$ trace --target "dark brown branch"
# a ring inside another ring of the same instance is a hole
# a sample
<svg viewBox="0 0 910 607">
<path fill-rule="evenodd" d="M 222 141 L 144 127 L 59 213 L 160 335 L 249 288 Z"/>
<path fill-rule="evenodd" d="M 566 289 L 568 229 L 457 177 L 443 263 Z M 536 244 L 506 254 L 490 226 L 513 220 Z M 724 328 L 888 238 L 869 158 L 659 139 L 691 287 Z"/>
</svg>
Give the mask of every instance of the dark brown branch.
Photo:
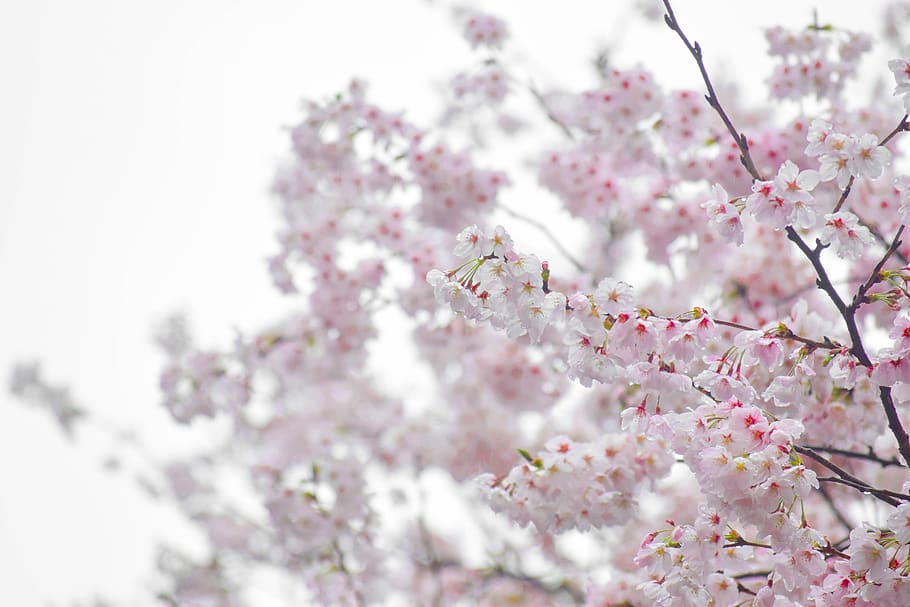
<svg viewBox="0 0 910 607">
<path fill-rule="evenodd" d="M 737 580 L 753 578 L 765 578 L 772 573 L 770 570 L 765 570 L 761 571 L 750 572 L 737 574 L 731 576 L 732 578 Z"/>
<path fill-rule="evenodd" d="M 729 542 L 723 545 L 723 548 L 740 547 L 754 547 L 759 548 L 772 549 L 772 545 L 758 543 L 750 541 L 739 536 L 734 540 Z"/>
<path fill-rule="evenodd" d="M 905 464 L 910 463 L 910 437 L 904 428 L 895 407 L 890 387 L 882 386 L 879 388 L 881 401 L 884 407 L 889 426 L 898 443 L 899 450 L 904 460 Z"/>
<path fill-rule="evenodd" d="M 704 64 L 701 48 L 697 41 L 691 43 L 679 25 L 669 0 L 662 0 L 666 10 L 665 21 L 669 28 L 676 32 L 696 61 L 707 90 L 706 100 L 719 116 L 730 134 L 736 142 L 740 150 L 740 159 L 743 165 L 754 180 L 762 181 L 764 180 L 756 168 L 752 159 L 745 134 L 738 132 L 724 109 L 720 103 Z"/>
<path fill-rule="evenodd" d="M 894 466 L 901 467 L 905 467 L 898 459 L 890 459 L 886 460 L 875 455 L 871 447 L 867 453 L 846 450 L 822 446 L 804 446 L 803 448 L 811 450 L 854 459 L 860 459 L 876 463 L 884 467 Z"/>
<path fill-rule="evenodd" d="M 745 593 L 753 596 L 757 596 L 757 593 L 754 591 L 745 586 L 741 583 L 737 581 L 737 590 L 743 593 Z"/>
<path fill-rule="evenodd" d="M 855 488 L 865 494 L 871 495 L 893 506 L 898 506 L 904 501 L 910 501 L 910 496 L 872 487 L 866 483 L 835 464 L 812 449 L 794 445 L 794 449 L 799 453 L 805 454 L 826 468 L 836 473 L 838 477 L 818 477 L 819 482 L 835 482 Z"/>
<path fill-rule="evenodd" d="M 865 482 L 845 470 L 819 454 L 812 448 L 794 445 L 793 449 L 800 453 L 806 455 L 830 470 L 836 473 L 841 477 L 852 482 L 865 486 L 869 486 Z"/>
<path fill-rule="evenodd" d="M 850 332 L 853 343 L 852 352 L 863 365 L 869 368 L 873 366 L 871 361 L 865 351 L 858 330 L 855 315 L 857 310 L 866 300 L 866 292 L 874 285 L 881 280 L 880 272 L 887 261 L 900 245 L 900 239 L 905 227 L 901 226 L 896 233 L 891 243 L 883 256 L 876 265 L 866 282 L 860 287 L 850 306 L 842 314 Z M 882 404 L 888 421 L 889 427 L 898 444 L 898 448 L 905 463 L 910 464 L 910 438 L 900 419 L 893 401 L 890 387 L 881 386 L 879 390 Z"/>
<path fill-rule="evenodd" d="M 795 291 L 787 295 L 779 297 L 774 300 L 774 303 L 778 305 L 788 302 L 807 292 L 817 288 L 817 285 L 812 284 L 801 287 Z M 847 285 L 857 283 L 862 281 L 864 277 L 855 276 L 836 282 L 832 281 L 832 285 Z"/>
<path fill-rule="evenodd" d="M 816 247 L 812 250 L 792 226 L 787 226 L 785 230 L 788 238 L 794 243 L 809 260 L 816 272 L 817 277 L 816 284 L 818 288 L 826 292 L 842 316 L 845 315 L 846 305 L 838 293 L 830 279 L 820 259 L 821 251 L 824 249 L 819 240 L 816 241 Z"/>
<path fill-rule="evenodd" d="M 879 143 L 880 146 L 884 146 L 899 133 L 905 131 L 910 130 L 910 123 L 908 123 L 908 118 L 910 115 L 905 114 L 902 118 L 898 125 Z"/>
<path fill-rule="evenodd" d="M 846 186 L 842 192 L 835 206 L 832 211 L 832 213 L 837 213 L 841 208 L 845 202 L 847 198 L 851 192 L 855 179 L 855 177 L 851 175 Z"/>
<path fill-rule="evenodd" d="M 896 507 L 901 505 L 902 501 L 887 494 L 891 493 L 883 490 L 875 489 L 861 483 L 857 483 L 843 478 L 830 476 L 828 477 L 818 477 L 819 482 L 830 482 L 845 485 L 856 489 L 864 494 L 873 496 L 884 502 Z M 908 496 L 904 501 L 910 500 Z"/>
<path fill-rule="evenodd" d="M 875 239 L 883 246 L 887 248 L 889 244 L 885 238 L 878 230 L 875 226 L 873 226 L 857 215 L 859 225 L 867 228 Z M 901 261 L 902 264 L 907 265 L 910 261 L 901 251 L 895 251 L 894 256 Z"/>
<path fill-rule="evenodd" d="M 729 327 L 747 331 L 754 331 L 758 329 L 756 329 L 739 323 L 728 321 L 713 319 L 715 324 Z"/>
</svg>

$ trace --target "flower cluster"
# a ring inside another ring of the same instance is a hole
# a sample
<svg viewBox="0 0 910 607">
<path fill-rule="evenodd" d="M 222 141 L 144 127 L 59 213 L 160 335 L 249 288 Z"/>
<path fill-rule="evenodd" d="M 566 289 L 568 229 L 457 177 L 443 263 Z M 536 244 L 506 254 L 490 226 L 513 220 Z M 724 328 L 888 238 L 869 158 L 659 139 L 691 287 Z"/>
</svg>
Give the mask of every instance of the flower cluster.
<svg viewBox="0 0 910 607">
<path fill-rule="evenodd" d="M 492 209 L 501 187 L 508 185 L 508 178 L 500 171 L 481 170 L 474 167 L 468 154 L 453 152 L 443 145 L 439 144 L 429 148 L 413 148 L 408 155 L 408 159 L 414 182 L 419 186 L 422 194 L 419 210 L 421 218 L 430 224 L 442 227 L 465 222 L 464 219 Z"/>
<path fill-rule="evenodd" d="M 467 228 L 458 236 L 459 244 L 454 251 L 458 257 L 470 257 L 459 269 L 447 272 L 432 270 L 427 276 L 427 281 L 433 286 L 438 300 L 471 319 L 488 320 L 496 328 L 505 330 L 511 338 L 527 334 L 533 343 L 538 341 L 547 325 L 565 310 L 565 296 L 545 288 L 547 269 L 536 256 L 517 253 L 513 248 L 511 239 L 502 227 L 498 226 L 492 235 L 487 235 L 475 225 Z"/>
<path fill-rule="evenodd" d="M 509 80 L 508 75 L 499 64 L 492 63 L 483 65 L 476 73 L 459 73 L 453 79 L 451 85 L 453 91 L 457 99 L 470 98 L 475 100 L 479 103 L 494 105 L 500 104 L 509 93 Z"/>
<path fill-rule="evenodd" d="M 791 225 L 807 229 L 814 227 L 816 216 L 815 200 L 811 193 L 819 181 L 819 173 L 813 170 L 800 170 L 796 164 L 788 160 L 780 168 L 774 180 L 768 181 L 756 181 L 752 187 L 752 193 L 746 200 L 746 208 L 758 221 L 775 229 L 781 229 Z"/>
<path fill-rule="evenodd" d="M 701 205 L 706 211 L 713 227 L 727 240 L 742 246 L 743 240 L 743 228 L 739 209 L 723 187 L 716 183 L 712 188 L 712 198 Z"/>
<path fill-rule="evenodd" d="M 823 243 L 827 245 L 833 245 L 833 249 L 839 257 L 849 259 L 858 259 L 864 252 L 866 247 L 874 243 L 874 238 L 867 227 L 860 224 L 857 216 L 849 212 L 842 211 L 834 213 L 824 215 L 825 224 L 818 239 Z"/>
<path fill-rule="evenodd" d="M 838 187 L 843 189 L 851 178 L 876 178 L 881 176 L 885 165 L 889 163 L 891 155 L 888 149 L 879 145 L 879 140 L 873 133 L 867 133 L 859 137 L 834 131 L 832 124 L 817 118 L 811 123 L 808 135 L 808 145 L 805 152 L 808 157 L 818 157 L 820 165 L 819 176 L 821 181 L 836 180 Z"/>
<path fill-rule="evenodd" d="M 469 12 L 464 17 L 464 27 L 463 34 L 465 39 L 471 44 L 472 48 L 484 47 L 496 49 L 502 46 L 507 36 L 507 28 L 505 22 L 493 15 L 477 12 Z"/>
<path fill-rule="evenodd" d="M 479 64 L 446 76 L 455 98 L 431 131 L 369 101 L 364 82 L 304 107 L 304 116 L 289 129 L 288 159 L 273 181 L 281 222 L 269 271 L 288 304 L 282 315 L 217 350 L 196 346 L 181 321 L 170 322 L 158 339 L 168 357 L 161 383 L 167 408 L 182 425 L 212 416 L 218 437 L 197 452 L 166 463 L 147 488 L 173 499 L 207 542 L 206 557 L 165 557 L 166 603 L 244 607 L 251 580 L 272 575 L 309 602 L 330 605 L 656 605 L 662 607 L 856 607 L 910 604 L 910 436 L 910 247 L 902 241 L 910 219 L 910 178 L 900 175 L 904 150 L 890 143 L 909 126 L 888 108 L 843 103 L 840 92 L 871 39 L 816 23 L 801 31 L 769 29 L 774 97 L 792 99 L 815 95 L 824 103 L 781 104 L 779 111 L 753 112 L 706 73 L 703 48 L 686 37 L 667 0 L 666 21 L 698 64 L 685 90 L 664 90 L 647 70 L 597 62 L 598 85 L 572 90 L 520 89 L 517 66 L 496 53 L 507 35 L 503 20 L 471 11 L 457 13 Z M 26 365 L 14 374 L 13 390 L 50 411 L 67 432 L 92 416 Z M 570 239 L 544 217 L 503 205 L 509 184 L 522 194 L 535 180 L 574 221 Z M 505 213 L 551 241 L 546 258 L 524 250 L 498 222 Z M 536 104 L 537 114 L 511 116 L 528 129 L 486 129 L 490 113 L 501 122 L 521 98 Z M 525 180 L 492 164 L 511 155 L 527 160 Z M 534 125 L 551 129 L 546 149 L 533 151 L 525 135 Z M 899 95 L 910 98 L 907 61 L 894 61 Z M 496 148 L 505 134 L 514 151 Z"/>
<path fill-rule="evenodd" d="M 592 443 L 577 443 L 564 436 L 554 437 L 546 443 L 545 450 L 535 455 L 523 451 L 526 462 L 514 468 L 505 477 L 497 478 L 489 474 L 479 476 L 475 481 L 495 511 L 504 513 L 521 525 L 532 523 L 540 532 L 559 532 L 574 528 L 582 530 L 624 524 L 634 517 L 638 507 L 635 496 L 646 481 L 658 480 L 668 474 L 674 460 L 664 441 L 641 434 L 609 434 Z"/>
<path fill-rule="evenodd" d="M 232 411 L 244 405 L 249 400 L 249 389 L 248 382 L 242 374 L 232 374 L 226 367 L 225 362 L 217 352 L 209 352 L 192 351 L 179 359 L 175 360 L 162 371 L 160 379 L 160 387 L 164 396 L 164 404 L 175 420 L 181 423 L 188 423 L 198 416 L 214 417 L 217 411 Z"/>
<path fill-rule="evenodd" d="M 847 78 L 855 75 L 861 56 L 871 48 L 871 39 L 868 35 L 816 26 L 793 32 L 776 25 L 766 30 L 765 34 L 769 44 L 769 54 L 780 59 L 769 80 L 772 96 L 784 99 L 798 99 L 811 95 L 819 99 L 836 97 L 842 93 Z M 836 52 L 830 51 L 836 44 Z"/>
<path fill-rule="evenodd" d="M 826 569 L 822 548 L 825 544 L 824 537 L 805 523 L 800 506 L 819 485 L 815 472 L 805 466 L 793 450 L 794 443 L 803 433 L 802 423 L 791 419 L 772 420 L 759 408 L 733 397 L 726 400 L 700 406 L 693 411 L 654 416 L 650 420 L 651 431 L 666 440 L 674 451 L 681 453 L 709 501 L 694 525 L 685 525 L 646 537 L 636 560 L 655 580 L 647 591 L 655 599 L 669 600 L 671 596 L 702 596 L 719 604 L 732 605 L 742 600 L 738 586 L 732 583 L 732 574 L 770 564 L 769 585 L 778 594 L 793 600 L 804 600 L 809 580 L 817 579 Z M 731 530 L 736 521 L 754 530 L 755 538 L 745 541 L 740 534 Z M 722 563 L 722 572 L 715 571 L 717 562 Z"/>
</svg>

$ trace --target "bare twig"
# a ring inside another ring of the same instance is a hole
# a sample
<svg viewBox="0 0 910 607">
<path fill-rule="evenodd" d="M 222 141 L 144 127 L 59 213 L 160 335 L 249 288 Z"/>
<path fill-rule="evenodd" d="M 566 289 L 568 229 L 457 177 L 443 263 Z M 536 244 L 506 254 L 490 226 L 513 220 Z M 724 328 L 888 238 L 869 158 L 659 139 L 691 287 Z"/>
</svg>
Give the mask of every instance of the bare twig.
<svg viewBox="0 0 910 607">
<path fill-rule="evenodd" d="M 904 466 L 898 459 L 884 459 L 876 456 L 871 447 L 867 453 L 846 450 L 829 447 L 812 445 L 814 446 L 804 446 L 805 449 L 810 449 L 814 451 L 826 453 L 854 459 L 860 459 L 879 464 L 883 467 L 895 466 L 900 467 Z"/>
<path fill-rule="evenodd" d="M 867 495 L 871 495 L 888 504 L 896 507 L 901 505 L 902 501 L 888 495 L 888 492 L 870 487 L 861 483 L 857 483 L 840 477 L 830 477 L 818 477 L 818 481 L 823 482 L 830 482 L 838 484 L 842 484 L 853 488 Z M 904 500 L 910 500 L 910 496 Z"/>
<path fill-rule="evenodd" d="M 508 214 L 533 226 L 543 233 L 569 262 L 581 273 L 586 273 L 587 269 L 578 259 L 573 256 L 546 225 L 540 221 L 512 209 L 499 203 L 498 207 Z"/>
<path fill-rule="evenodd" d="M 910 496 L 873 487 L 856 477 L 810 448 L 793 445 L 798 453 L 805 454 L 826 468 L 836 473 L 838 477 L 818 477 L 819 481 L 840 483 L 854 488 L 865 494 L 871 495 L 893 506 L 898 506 L 904 501 L 910 501 Z"/>
<path fill-rule="evenodd" d="M 741 154 L 740 159 L 743 165 L 754 180 L 762 181 L 764 180 L 756 168 L 749 152 L 748 141 L 744 133 L 738 132 L 724 109 L 720 103 L 704 64 L 701 48 L 698 42 L 690 42 L 679 25 L 669 1 L 670 0 L 662 0 L 666 10 L 665 21 L 670 29 L 676 32 L 696 61 L 707 89 L 706 100 L 719 116 L 738 146 Z"/>
<path fill-rule="evenodd" d="M 887 248 L 889 244 L 885 237 L 878 230 L 875 226 L 873 226 L 857 215 L 859 225 L 867 228 L 875 239 L 883 246 Z M 893 255 L 900 260 L 902 264 L 907 265 L 910 260 L 908 260 L 907 256 L 898 250 L 896 250 Z"/>
<path fill-rule="evenodd" d="M 910 115 L 905 114 L 902 118 L 898 125 L 879 143 L 880 146 L 884 146 L 900 132 L 910 130 L 910 123 L 908 123 L 908 118 Z"/>
<path fill-rule="evenodd" d="M 549 120 L 558 127 L 567 138 L 571 140 L 576 139 L 569 128 L 552 110 L 543 95 L 533 84 L 529 84 L 528 89 Z"/>
<path fill-rule="evenodd" d="M 852 187 L 855 181 L 855 176 L 851 175 L 846 186 L 845 187 L 840 196 L 831 213 L 837 213 L 842 207 L 852 190 Z"/>
<path fill-rule="evenodd" d="M 825 487 L 820 485 L 819 492 L 822 496 L 824 500 L 828 505 L 835 517 L 841 524 L 849 534 L 854 527 L 835 503 L 831 495 Z"/>
</svg>

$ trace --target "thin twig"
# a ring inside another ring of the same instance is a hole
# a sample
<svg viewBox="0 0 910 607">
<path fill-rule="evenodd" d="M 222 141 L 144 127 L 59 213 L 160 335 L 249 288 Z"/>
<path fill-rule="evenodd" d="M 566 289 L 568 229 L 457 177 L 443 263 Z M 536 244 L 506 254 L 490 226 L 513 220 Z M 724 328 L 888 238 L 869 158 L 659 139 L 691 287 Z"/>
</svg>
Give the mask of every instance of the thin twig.
<svg viewBox="0 0 910 607">
<path fill-rule="evenodd" d="M 867 453 L 845 450 L 831 447 L 819 446 L 804 446 L 804 448 L 819 452 L 822 452 L 854 459 L 860 459 L 876 463 L 884 467 L 894 466 L 903 467 L 903 465 L 898 459 L 884 459 L 875 455 L 871 447 Z"/>
<path fill-rule="evenodd" d="M 736 539 L 727 543 L 722 546 L 723 548 L 740 547 L 754 547 L 759 548 L 772 549 L 771 545 L 754 542 L 747 540 L 739 535 Z"/>
<path fill-rule="evenodd" d="M 765 570 L 761 571 L 749 572 L 737 574 L 731 576 L 732 578 L 737 580 L 753 578 L 765 578 L 772 573 L 770 570 Z"/>
<path fill-rule="evenodd" d="M 866 282 L 860 286 L 851 307 L 857 308 L 866 302 L 865 295 L 873 286 L 882 280 L 880 273 L 887 260 L 892 256 L 901 244 L 900 236 L 901 237 L 906 226 L 901 225 L 883 256 L 875 266 Z"/>
<path fill-rule="evenodd" d="M 569 596 L 574 603 L 581 605 L 584 601 L 584 593 L 565 579 L 557 584 L 548 584 L 539 578 L 517 572 L 511 571 L 498 564 L 485 569 L 477 570 L 467 569 L 462 563 L 452 560 L 440 560 L 435 563 L 434 570 L 455 569 L 467 571 L 480 576 L 482 584 L 501 579 L 507 579 L 526 584 L 543 593 L 550 595 L 556 595 L 562 593 Z"/>
<path fill-rule="evenodd" d="M 756 168 L 752 159 L 745 134 L 739 133 L 719 101 L 703 61 L 702 51 L 698 42 L 691 43 L 681 29 L 671 6 L 669 0 L 662 0 L 666 10 L 665 21 L 669 28 L 676 32 L 696 61 L 708 92 L 706 99 L 709 104 L 716 112 L 739 147 L 741 155 L 740 160 L 753 179 L 760 181 L 764 180 Z"/>
<path fill-rule="evenodd" d="M 910 123 L 908 123 L 908 118 L 910 115 L 905 114 L 902 118 L 898 125 L 879 143 L 880 146 L 884 146 L 900 132 L 910 130 Z"/>
<path fill-rule="evenodd" d="M 910 501 L 910 496 L 905 496 L 901 494 L 882 489 L 874 488 L 835 464 L 815 451 L 809 448 L 794 445 L 794 449 L 799 453 L 805 454 L 826 468 L 836 473 L 838 477 L 818 477 L 818 481 L 833 482 L 840 483 L 855 488 L 863 493 L 871 495 L 891 505 L 896 506 L 902 504 L 901 500 Z"/>
<path fill-rule="evenodd" d="M 773 329 L 764 331 L 765 335 L 781 339 L 795 341 L 803 344 L 813 350 L 819 349 L 826 350 L 839 350 L 842 346 L 825 337 L 823 342 L 798 335 L 788 328 L 785 327 L 780 329 Z M 735 322 L 713 319 L 715 324 L 748 331 L 754 331 L 759 330 L 752 327 Z"/>
<path fill-rule="evenodd" d="M 901 119 L 897 126 L 879 143 L 879 146 L 884 146 L 900 132 L 907 130 L 908 125 L 907 121 L 908 115 L 905 114 Z M 842 207 L 852 190 L 852 187 L 855 181 L 855 176 L 851 175 L 846 186 L 842 192 L 835 206 L 832 211 L 832 213 L 837 213 Z"/>
<path fill-rule="evenodd" d="M 829 476 L 827 477 L 817 477 L 818 482 L 830 482 L 838 484 L 842 484 L 856 489 L 864 494 L 871 495 L 888 504 L 896 507 L 901 505 L 902 501 L 889 496 L 885 491 L 869 487 L 861 483 L 857 483 L 840 477 Z M 904 500 L 910 500 L 910 496 Z"/>
<path fill-rule="evenodd" d="M 848 181 L 837 202 L 832 211 L 832 213 L 837 213 L 841 208 L 845 202 L 852 190 L 853 185 L 855 180 L 855 176 L 851 176 Z"/>
<path fill-rule="evenodd" d="M 858 220 L 858 224 L 869 230 L 872 235 L 883 247 L 888 248 L 889 244 L 888 241 L 877 228 L 865 220 L 854 211 L 854 215 L 856 215 Z M 900 260 L 902 264 L 907 265 L 910 260 L 899 250 L 894 252 L 894 256 Z"/>
<path fill-rule="evenodd" d="M 843 525 L 849 535 L 854 527 L 835 503 L 832 497 L 826 488 L 820 485 L 819 492 L 827 504 L 837 520 Z"/>
<path fill-rule="evenodd" d="M 484 580 L 491 580 L 499 578 L 506 578 L 530 585 L 538 590 L 548 594 L 554 594 L 560 592 L 567 594 L 572 600 L 578 604 L 584 603 L 584 595 L 580 590 L 567 581 L 563 581 L 556 585 L 548 585 L 538 578 L 515 572 L 510 571 L 497 564 L 486 571 L 484 575 Z"/>
<path fill-rule="evenodd" d="M 546 115 L 549 120 L 558 127 L 567 138 L 571 140 L 575 140 L 575 137 L 569 128 L 552 110 L 546 100 L 533 84 L 529 84 L 528 89 Z"/>
<path fill-rule="evenodd" d="M 581 273 L 587 273 L 587 269 L 578 259 L 573 256 L 546 225 L 540 221 L 514 210 L 499 203 L 498 207 L 508 214 L 533 226 L 543 233 L 569 262 Z"/>
</svg>

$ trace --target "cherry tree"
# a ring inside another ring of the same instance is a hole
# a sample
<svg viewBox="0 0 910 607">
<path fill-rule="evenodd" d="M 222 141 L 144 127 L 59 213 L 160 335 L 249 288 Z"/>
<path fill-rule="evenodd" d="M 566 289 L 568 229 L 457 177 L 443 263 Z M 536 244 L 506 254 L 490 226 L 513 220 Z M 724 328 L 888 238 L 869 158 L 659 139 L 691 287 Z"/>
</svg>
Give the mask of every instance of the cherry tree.
<svg viewBox="0 0 910 607">
<path fill-rule="evenodd" d="M 153 490 L 177 505 L 208 539 L 204 557 L 167 547 L 159 560 L 161 604 L 181 607 L 261 605 L 256 588 L 278 584 L 299 604 L 350 605 L 835 606 L 910 605 L 910 246 L 901 240 L 910 219 L 910 179 L 900 145 L 910 110 L 910 51 L 876 68 L 894 82 L 862 99 L 847 93 L 873 37 L 816 21 L 799 30 L 769 28 L 765 34 L 775 66 L 766 83 L 771 103 L 754 110 L 711 78 L 703 50 L 666 0 L 646 9 L 691 58 L 691 88 L 665 91 L 647 70 L 597 61 L 597 87 L 566 91 L 529 88 L 500 53 L 509 44 L 507 24 L 493 15 L 461 10 L 458 24 L 480 61 L 450 80 L 448 111 L 435 127 L 414 124 L 404 113 L 372 104 L 366 82 L 356 80 L 340 95 L 307 103 L 303 117 L 289 132 L 291 150 L 273 181 L 283 223 L 268 271 L 295 310 L 223 351 L 197 345 L 186 323 L 175 316 L 158 334 L 168 361 L 160 380 L 164 405 L 178 424 L 219 423 L 221 440 L 196 454 L 162 464 Z M 495 140 L 505 140 L 574 227 L 561 235 L 544 214 L 502 201 L 516 175 L 496 162 Z M 92 417 L 44 379 L 38 366 L 22 365 L 13 374 L 12 391 L 49 409 L 67 432 Z M 390 387 L 383 374 L 402 365 L 389 343 L 414 353 L 413 373 L 423 388 L 404 395 Z M 512 109 L 518 96 L 534 99 L 534 118 Z M 542 146 L 533 126 L 541 124 L 558 135 Z M 509 225 L 521 225 L 539 240 L 512 238 Z M 908 17 L 907 6 L 893 5 L 890 21 Z"/>
</svg>

